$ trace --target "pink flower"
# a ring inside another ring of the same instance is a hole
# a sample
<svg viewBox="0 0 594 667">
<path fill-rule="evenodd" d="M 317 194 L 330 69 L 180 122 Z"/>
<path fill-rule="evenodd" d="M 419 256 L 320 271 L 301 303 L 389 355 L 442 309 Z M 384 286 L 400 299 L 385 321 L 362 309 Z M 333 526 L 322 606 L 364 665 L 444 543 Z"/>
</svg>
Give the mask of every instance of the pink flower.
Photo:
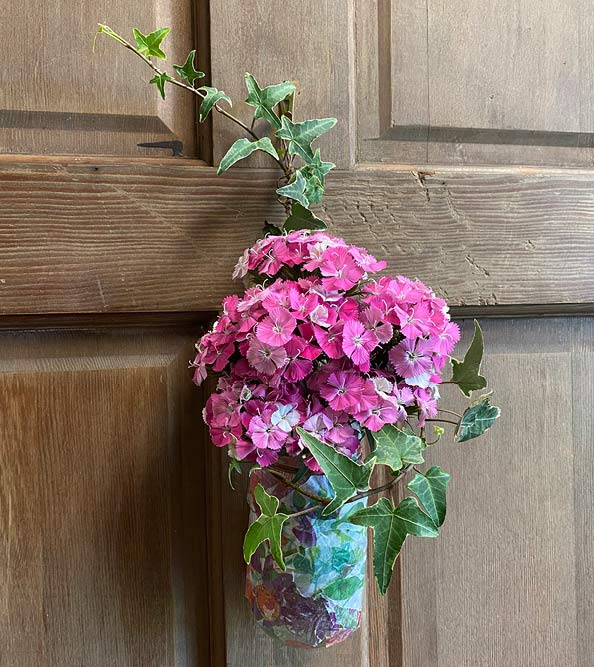
<svg viewBox="0 0 594 667">
<path fill-rule="evenodd" d="M 279 307 L 275 307 L 270 310 L 270 315 L 258 324 L 256 331 L 257 338 L 264 343 L 275 346 L 281 346 L 288 342 L 291 338 L 296 325 L 296 320 L 286 309 Z"/>
<path fill-rule="evenodd" d="M 316 326 L 314 328 L 314 334 L 317 341 L 325 354 L 332 359 L 337 359 L 343 356 L 342 343 L 342 337 L 343 323 L 339 322 L 326 330 Z"/>
<path fill-rule="evenodd" d="M 390 350 L 389 355 L 389 360 L 396 371 L 402 378 L 412 378 L 430 371 L 432 365 L 432 361 L 431 357 L 427 355 L 423 349 L 423 345 L 422 341 L 416 342 L 406 338 Z"/>
<path fill-rule="evenodd" d="M 384 344 L 389 343 L 392 337 L 393 333 L 392 325 L 384 320 L 381 311 L 376 307 L 371 306 L 371 307 L 364 309 L 361 315 L 361 319 L 368 330 L 375 334 L 378 343 Z"/>
<path fill-rule="evenodd" d="M 286 359 L 286 353 L 284 347 L 276 347 L 261 341 L 254 337 L 250 342 L 246 356 L 249 364 L 259 372 L 265 375 L 271 376 L 278 369 L 285 365 Z"/>
<path fill-rule="evenodd" d="M 418 422 L 421 427 L 424 425 L 427 418 L 434 417 L 437 413 L 437 402 L 430 390 L 423 388 L 415 390 L 416 401 L 419 407 L 420 411 Z"/>
<path fill-rule="evenodd" d="M 363 385 L 363 381 L 359 375 L 342 371 L 338 371 L 330 374 L 325 384 L 320 391 L 321 396 L 329 402 L 330 407 L 336 410 L 343 410 L 353 406 L 359 402 Z"/>
<path fill-rule="evenodd" d="M 429 308 L 427 302 L 422 302 L 410 307 L 407 311 L 397 308 L 396 310 L 400 323 L 400 327 L 402 334 L 408 338 L 412 338 L 421 336 L 428 332 Z"/>
<path fill-rule="evenodd" d="M 378 431 L 386 424 L 392 424 L 397 422 L 399 418 L 399 411 L 395 406 L 393 402 L 383 398 L 380 398 L 378 403 L 372 408 L 354 415 L 359 423 L 372 431 Z"/>
<path fill-rule="evenodd" d="M 370 353 L 377 345 L 377 339 L 375 335 L 366 329 L 364 325 L 356 320 L 349 320 L 344 323 L 343 333 L 342 348 L 345 354 L 358 366 L 364 371 L 368 371 L 370 366 Z"/>
<path fill-rule="evenodd" d="M 311 373 L 313 367 L 312 360 L 300 358 L 304 350 L 309 347 L 307 343 L 295 336 L 286 344 L 286 353 L 288 361 L 284 371 L 287 382 L 297 382 L 305 378 Z"/>
<path fill-rule="evenodd" d="M 250 437 L 252 442 L 257 449 L 270 449 L 277 450 L 281 448 L 287 436 L 287 432 L 271 422 L 271 415 L 266 418 L 263 416 L 254 416 L 250 421 L 247 432 Z"/>
<path fill-rule="evenodd" d="M 349 254 L 347 248 L 342 247 L 328 249 L 324 254 L 324 258 L 320 266 L 320 271 L 324 277 L 322 282 L 325 289 L 332 291 L 335 290 L 348 290 L 354 286 L 363 275 L 364 271 L 357 265 Z"/>
</svg>

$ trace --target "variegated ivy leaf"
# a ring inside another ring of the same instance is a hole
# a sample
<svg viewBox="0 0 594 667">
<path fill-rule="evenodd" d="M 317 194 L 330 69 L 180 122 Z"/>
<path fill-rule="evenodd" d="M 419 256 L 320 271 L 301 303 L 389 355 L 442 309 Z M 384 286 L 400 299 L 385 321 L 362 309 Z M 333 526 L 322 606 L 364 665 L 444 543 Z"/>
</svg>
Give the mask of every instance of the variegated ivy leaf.
<svg viewBox="0 0 594 667">
<path fill-rule="evenodd" d="M 171 31 L 169 27 L 156 30 L 146 35 L 136 28 L 133 29 L 133 32 L 138 52 L 148 58 L 153 57 L 164 60 L 166 60 L 166 54 L 161 50 L 160 46 L 163 40 L 168 34 Z"/>
<path fill-rule="evenodd" d="M 276 131 L 276 136 L 288 141 L 288 153 L 297 155 L 303 159 L 307 164 L 314 160 L 314 154 L 311 146 L 312 142 L 322 135 L 330 130 L 337 122 L 336 118 L 314 119 L 304 121 L 300 123 L 294 123 L 284 115 L 281 120 L 281 128 Z"/>
<path fill-rule="evenodd" d="M 368 436 L 372 441 L 371 445 L 372 449 L 370 456 L 376 459 L 377 464 L 386 465 L 395 473 L 402 469 L 405 464 L 420 464 L 424 462 L 422 454 L 426 446 L 423 440 L 417 436 L 406 432 L 391 424 L 387 424 L 376 432 L 367 431 Z"/>
<path fill-rule="evenodd" d="M 232 101 L 228 95 L 214 87 L 206 86 L 202 86 L 196 89 L 203 92 L 206 94 L 200 106 L 199 117 L 200 122 L 204 122 L 213 108 L 219 101 L 224 100 L 232 107 Z"/>
<path fill-rule="evenodd" d="M 309 450 L 328 479 L 334 493 L 334 499 L 322 510 L 322 515 L 328 515 L 339 509 L 359 491 L 369 490 L 369 480 L 376 461 L 373 459 L 361 465 L 339 452 L 333 447 L 321 441 L 311 434 L 298 427 L 297 432 Z"/>
<path fill-rule="evenodd" d="M 247 157 L 257 150 L 262 150 L 278 160 L 278 155 L 269 137 L 264 137 L 256 141 L 251 141 L 246 138 L 239 139 L 231 146 L 221 161 L 217 173 L 221 174 L 238 161 Z"/>
<path fill-rule="evenodd" d="M 165 81 L 170 81 L 173 79 L 166 73 L 164 72 L 155 76 L 148 82 L 151 84 L 155 84 L 162 98 L 165 99 Z"/>
<path fill-rule="evenodd" d="M 438 531 L 431 518 L 421 510 L 414 498 L 405 498 L 395 509 L 389 499 L 383 497 L 375 505 L 359 510 L 349 517 L 349 521 L 355 524 L 372 527 L 374 535 L 374 553 L 373 557 L 374 571 L 381 595 L 386 593 L 391 579 L 395 563 L 407 536 L 412 535 L 422 537 L 434 537 L 438 536 Z"/>
<path fill-rule="evenodd" d="M 319 204 L 322 200 L 324 192 L 324 186 L 316 176 L 305 176 L 306 182 L 305 194 L 310 204 Z"/>
<path fill-rule="evenodd" d="M 452 368 L 453 372 L 450 382 L 457 384 L 466 397 L 470 397 L 472 391 L 482 389 L 487 386 L 487 382 L 485 378 L 480 375 L 480 370 L 484 348 L 482 331 L 477 321 L 474 319 L 474 337 L 462 362 L 452 358 Z"/>
<path fill-rule="evenodd" d="M 325 177 L 335 166 L 335 164 L 331 162 L 323 162 L 320 157 L 320 149 L 317 148 L 311 161 L 307 166 L 302 169 L 306 178 L 313 176 L 317 178 L 323 186 L 325 183 Z"/>
<path fill-rule="evenodd" d="M 288 232 L 303 229 L 319 230 L 326 229 L 327 227 L 326 223 L 315 215 L 307 208 L 295 201 L 292 206 L 292 212 L 283 225 L 283 230 Z"/>
<path fill-rule="evenodd" d="M 295 176 L 293 181 L 287 185 L 276 190 L 277 194 L 294 200 L 300 203 L 303 207 L 308 208 L 309 206 L 309 201 L 305 193 L 307 185 L 307 182 L 300 171 L 296 171 Z"/>
<path fill-rule="evenodd" d="M 173 65 L 174 69 L 181 78 L 186 80 L 193 86 L 194 82 L 196 79 L 205 77 L 205 73 L 195 69 L 194 64 L 196 50 L 191 50 L 184 64 L 185 65 Z"/>
<path fill-rule="evenodd" d="M 427 513 L 433 521 L 436 527 L 440 527 L 444 522 L 446 514 L 446 490 L 451 477 L 449 473 L 445 472 L 438 466 L 433 466 L 423 474 L 419 473 L 408 483 L 407 488 L 416 495 L 424 507 Z"/>
<path fill-rule="evenodd" d="M 278 565 L 283 571 L 285 567 L 281 546 L 281 538 L 282 528 L 289 515 L 277 512 L 279 501 L 276 497 L 268 494 L 260 483 L 254 489 L 254 495 L 261 512 L 260 516 L 250 525 L 244 539 L 243 551 L 245 562 L 249 563 L 256 550 L 263 542 L 268 541 L 271 553 Z"/>
<path fill-rule="evenodd" d="M 500 415 L 500 408 L 490 405 L 490 398 L 486 396 L 466 410 L 463 415 L 457 430 L 457 438 L 458 442 L 466 441 L 477 437 L 481 435 L 492 426 L 495 421 Z"/>
<path fill-rule="evenodd" d="M 246 103 L 255 108 L 254 118 L 264 118 L 270 125 L 276 129 L 281 128 L 281 121 L 274 109 L 279 103 L 294 93 L 296 89 L 294 84 L 286 81 L 279 84 L 268 86 L 261 89 L 252 74 L 246 73 L 245 78 L 248 91 L 248 96 L 246 99 Z"/>
</svg>

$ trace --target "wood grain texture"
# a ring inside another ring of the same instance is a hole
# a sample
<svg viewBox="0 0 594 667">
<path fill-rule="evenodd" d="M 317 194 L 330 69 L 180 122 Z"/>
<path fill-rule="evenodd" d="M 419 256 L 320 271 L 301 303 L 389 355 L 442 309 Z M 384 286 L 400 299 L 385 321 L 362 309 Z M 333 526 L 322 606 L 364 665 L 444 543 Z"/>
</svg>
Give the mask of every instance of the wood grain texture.
<svg viewBox="0 0 594 667">
<path fill-rule="evenodd" d="M 305 0 L 295 4 L 289 3 L 282 6 L 282 22 L 279 18 L 279 5 L 256 0 L 210 0 L 211 29 L 211 71 L 213 84 L 230 94 L 234 103 L 234 113 L 249 123 L 253 109 L 243 102 L 247 95 L 243 78 L 243 72 L 251 72 L 262 86 L 286 80 L 296 81 L 299 91 L 295 105 L 295 119 L 300 120 L 333 116 L 339 119 L 339 125 L 318 142 L 325 160 L 330 160 L 345 169 L 354 162 L 354 47 L 354 27 L 353 0 Z M 214 157 L 217 162 L 237 137 L 236 128 L 224 118 L 214 118 Z M 270 162 L 258 157 L 243 164 L 269 166 Z M 297 32 L 304 37 L 296 38 Z"/>
<path fill-rule="evenodd" d="M 271 195 L 277 172 L 240 169 L 218 178 L 213 169 L 197 166 L 190 161 L 121 165 L 108 160 L 78 164 L 64 160 L 47 165 L 25 162 L 0 164 L 0 310 L 1 314 L 216 310 L 222 297 L 239 288 L 229 279 L 237 257 L 259 234 L 264 220 L 280 220 L 281 209 Z M 388 271 L 414 276 L 427 281 L 455 306 L 594 303 L 594 173 L 573 171 L 441 169 L 430 172 L 374 168 L 334 174 L 321 213 L 330 222 L 332 231 L 388 260 Z"/>
<path fill-rule="evenodd" d="M 201 488 L 202 462 L 194 452 L 199 434 L 194 417 L 196 397 L 186 370 L 192 337 L 175 333 L 138 330 L 134 332 L 1 333 L 0 373 L 0 544 L 0 664 L 13 667 L 71 665 L 144 665 L 157 667 L 208 664 L 208 617 L 204 572 L 206 566 L 203 503 L 194 490 Z"/>
<path fill-rule="evenodd" d="M 498 423 L 481 441 L 443 445 L 431 451 L 430 462 L 452 472 L 447 519 L 438 540 L 409 540 L 402 555 L 403 584 L 402 599 L 404 618 L 403 667 L 438 665 L 445 667 L 586 665 L 591 660 L 594 611 L 591 594 L 593 505 L 592 500 L 591 432 L 590 397 L 592 392 L 591 358 L 594 345 L 592 318 L 579 319 L 482 321 L 488 352 L 485 371 L 503 415 Z M 449 394 L 462 408 L 463 400 L 445 391 L 448 408 L 452 405 Z M 470 336 L 470 321 L 464 330 Z"/>
<path fill-rule="evenodd" d="M 50 7 L 24 2 L 8 3 L 0 27 L 0 40 L 13 46 L 4 50 L 0 58 L 3 74 L 0 89 L 0 153 L 62 154 L 139 156 L 155 154 L 156 149 L 138 148 L 136 143 L 178 140 L 183 142 L 185 156 L 196 155 L 194 108 L 192 96 L 180 90 L 168 89 L 166 101 L 161 100 L 154 86 L 147 84 L 152 75 L 146 65 L 105 36 L 99 36 L 94 54 L 93 41 L 98 22 L 106 23 L 132 40 L 132 28 L 137 27 L 147 33 L 159 26 L 171 26 L 172 33 L 163 44 L 171 63 L 183 63 L 195 40 L 191 2 L 152 1 L 82 0 L 74 4 L 68 0 L 56 0 Z"/>
<path fill-rule="evenodd" d="M 497 0 L 486 7 L 475 3 L 471 6 L 461 0 L 448 3 L 411 3 L 401 0 L 376 0 L 356 5 L 356 62 L 358 161 L 438 164 L 524 164 L 566 166 L 591 166 L 594 162 L 591 90 L 594 79 L 594 60 L 587 45 L 592 41 L 592 5 L 585 0 L 548 3 L 546 13 L 538 0 Z M 414 140 L 406 137 L 412 129 L 417 136 Z"/>
</svg>

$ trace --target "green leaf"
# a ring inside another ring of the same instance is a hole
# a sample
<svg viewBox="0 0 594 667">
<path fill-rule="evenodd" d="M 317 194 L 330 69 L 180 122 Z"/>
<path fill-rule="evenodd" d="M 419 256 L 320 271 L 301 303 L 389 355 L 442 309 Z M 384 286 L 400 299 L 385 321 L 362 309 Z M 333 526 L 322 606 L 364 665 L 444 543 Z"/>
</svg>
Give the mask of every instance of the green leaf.
<svg viewBox="0 0 594 667">
<path fill-rule="evenodd" d="M 281 128 L 281 121 L 274 110 L 277 105 L 295 92 L 296 88 L 292 83 L 286 81 L 282 83 L 266 87 L 261 89 L 252 74 L 246 73 L 245 78 L 248 91 L 248 96 L 246 99 L 246 103 L 255 108 L 254 118 L 264 118 L 273 127 L 277 129 Z"/>
<path fill-rule="evenodd" d="M 457 438 L 458 442 L 466 441 L 477 437 L 481 435 L 492 426 L 495 421 L 500 415 L 500 408 L 490 405 L 490 400 L 488 396 L 481 400 L 467 409 L 463 414 L 457 433 Z"/>
<path fill-rule="evenodd" d="M 374 447 L 371 456 L 375 457 L 378 464 L 389 466 L 394 473 L 398 472 L 406 464 L 420 464 L 424 462 L 422 454 L 426 446 L 423 440 L 419 437 L 405 432 L 390 424 L 387 424 L 378 431 L 369 433 L 374 442 Z"/>
<path fill-rule="evenodd" d="M 186 80 L 193 86 L 194 82 L 196 79 L 205 77 L 205 73 L 195 69 L 194 62 L 196 51 L 191 50 L 183 66 L 173 64 L 174 69 L 180 77 Z"/>
<path fill-rule="evenodd" d="M 320 149 L 317 148 L 312 159 L 309 163 L 303 170 L 305 173 L 306 177 L 311 175 L 315 177 L 324 185 L 326 176 L 335 166 L 335 164 L 331 162 L 322 162 L 320 156 Z"/>
<path fill-rule="evenodd" d="M 408 483 L 407 488 L 416 495 L 424 507 L 427 513 L 433 521 L 436 527 L 440 527 L 444 522 L 446 514 L 446 492 L 448 483 L 451 477 L 449 473 L 445 472 L 438 466 L 433 466 L 423 474 L 419 473 Z"/>
<path fill-rule="evenodd" d="M 276 193 L 280 195 L 294 200 L 300 203 L 303 207 L 308 208 L 309 202 L 305 194 L 307 183 L 300 171 L 295 172 L 295 177 L 293 181 L 287 185 L 276 190 Z"/>
<path fill-rule="evenodd" d="M 338 121 L 334 118 L 317 119 L 307 120 L 300 123 L 294 123 L 284 115 L 281 120 L 281 128 L 276 131 L 276 136 L 288 141 L 288 150 L 290 154 L 295 154 L 302 158 L 305 162 L 309 163 L 314 160 L 314 156 L 311 146 L 312 142 L 320 136 L 331 129 Z"/>
<path fill-rule="evenodd" d="M 157 87 L 162 98 L 165 99 L 165 81 L 171 81 L 172 79 L 168 74 L 163 72 L 159 75 L 155 75 L 149 82 L 151 84 L 155 84 Z"/>
<path fill-rule="evenodd" d="M 324 192 L 324 186 L 316 176 L 310 176 L 306 178 L 306 183 L 305 194 L 310 204 L 319 204 L 322 200 Z"/>
<path fill-rule="evenodd" d="M 246 138 L 239 139 L 231 146 L 221 161 L 217 173 L 220 174 L 228 169 L 238 161 L 247 157 L 257 150 L 262 150 L 278 160 L 278 155 L 269 137 L 264 137 L 256 141 L 251 141 Z"/>
<path fill-rule="evenodd" d="M 215 105 L 222 100 L 226 101 L 232 107 L 232 102 L 228 95 L 214 87 L 206 86 L 201 86 L 196 90 L 205 92 L 206 94 L 200 106 L 199 117 L 200 122 L 204 122 Z"/>
<path fill-rule="evenodd" d="M 363 465 L 359 465 L 346 456 L 340 453 L 333 447 L 324 443 L 298 426 L 297 432 L 323 471 L 332 487 L 334 494 L 332 501 L 322 510 L 322 515 L 327 515 L 339 509 L 359 491 L 369 490 L 369 479 L 376 461 L 372 459 Z"/>
<path fill-rule="evenodd" d="M 438 531 L 430 517 L 423 512 L 414 498 L 406 498 L 394 509 L 391 501 L 386 498 L 382 498 L 374 505 L 356 512 L 348 519 L 354 524 L 372 527 L 374 534 L 374 553 L 373 557 L 374 571 L 381 594 L 385 594 L 391 579 L 396 559 L 399 554 L 408 534 L 423 537 L 434 537 L 438 536 Z"/>
<path fill-rule="evenodd" d="M 166 56 L 160 47 L 161 43 L 170 31 L 170 28 L 162 28 L 145 35 L 135 27 L 133 32 L 138 52 L 148 58 L 155 57 L 159 59 L 166 60 Z"/>
<path fill-rule="evenodd" d="M 262 514 L 250 525 L 244 539 L 243 551 L 245 562 L 249 563 L 256 550 L 263 542 L 268 541 L 271 554 L 281 569 L 285 569 L 281 546 L 281 539 L 282 527 L 289 515 L 278 513 L 279 500 L 274 496 L 269 495 L 260 483 L 255 488 L 254 495 Z"/>
<path fill-rule="evenodd" d="M 348 600 L 363 584 L 362 580 L 355 576 L 337 580 L 323 588 L 321 591 L 321 595 L 332 600 Z"/>
<path fill-rule="evenodd" d="M 293 231 L 303 229 L 321 230 L 328 228 L 325 222 L 316 216 L 307 208 L 296 202 L 292 206 L 292 212 L 283 225 L 283 230 L 288 231 Z"/>
<path fill-rule="evenodd" d="M 466 397 L 470 397 L 472 391 L 485 388 L 487 385 L 486 379 L 480 375 L 480 368 L 482 360 L 484 348 L 483 337 L 481 329 L 477 321 L 474 319 L 474 335 L 470 346 L 462 362 L 452 358 L 452 365 L 453 373 L 450 382 L 457 384 Z"/>
<path fill-rule="evenodd" d="M 231 458 L 228 468 L 228 477 L 229 485 L 233 491 L 235 488 L 233 484 L 232 477 L 233 473 L 241 474 L 242 472 L 240 464 L 238 460 L 233 457 L 229 457 Z"/>
</svg>

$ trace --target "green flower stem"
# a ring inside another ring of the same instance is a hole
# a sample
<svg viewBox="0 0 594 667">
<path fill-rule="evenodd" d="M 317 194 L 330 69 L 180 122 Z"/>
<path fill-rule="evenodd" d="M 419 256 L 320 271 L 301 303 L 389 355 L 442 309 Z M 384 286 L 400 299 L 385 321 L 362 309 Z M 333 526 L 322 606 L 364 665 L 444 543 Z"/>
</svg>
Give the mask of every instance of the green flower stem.
<svg viewBox="0 0 594 667">
<path fill-rule="evenodd" d="M 461 417 L 463 416 L 458 413 L 450 410 L 439 408 L 438 407 L 438 412 L 441 412 L 449 414 L 458 417 L 459 419 L 463 418 Z"/>
<path fill-rule="evenodd" d="M 141 59 L 159 76 L 166 73 L 155 65 L 152 61 L 126 40 L 115 32 L 111 31 L 107 34 L 127 49 L 131 51 Z M 219 113 L 238 125 L 255 140 L 259 139 L 255 132 L 249 126 L 217 104 L 212 107 Z M 206 93 L 198 90 L 192 86 L 184 83 L 173 77 L 169 77 L 168 82 L 179 87 L 187 90 L 202 98 L 206 97 Z M 292 174 L 292 170 L 290 166 L 285 166 L 285 164 L 272 156 L 271 156 L 280 167 L 288 180 Z"/>
<path fill-rule="evenodd" d="M 455 421 L 446 419 L 427 419 L 424 421 L 428 422 L 432 422 L 447 423 L 457 426 L 459 425 L 459 421 Z"/>
<path fill-rule="evenodd" d="M 303 488 L 287 479 L 284 475 L 275 471 L 268 467 L 267 471 L 275 477 L 281 481 L 287 486 L 293 489 L 303 495 L 309 498 L 325 505 L 329 504 L 330 500 L 309 492 L 304 489 Z M 312 511 L 312 508 L 309 509 Z"/>
</svg>

